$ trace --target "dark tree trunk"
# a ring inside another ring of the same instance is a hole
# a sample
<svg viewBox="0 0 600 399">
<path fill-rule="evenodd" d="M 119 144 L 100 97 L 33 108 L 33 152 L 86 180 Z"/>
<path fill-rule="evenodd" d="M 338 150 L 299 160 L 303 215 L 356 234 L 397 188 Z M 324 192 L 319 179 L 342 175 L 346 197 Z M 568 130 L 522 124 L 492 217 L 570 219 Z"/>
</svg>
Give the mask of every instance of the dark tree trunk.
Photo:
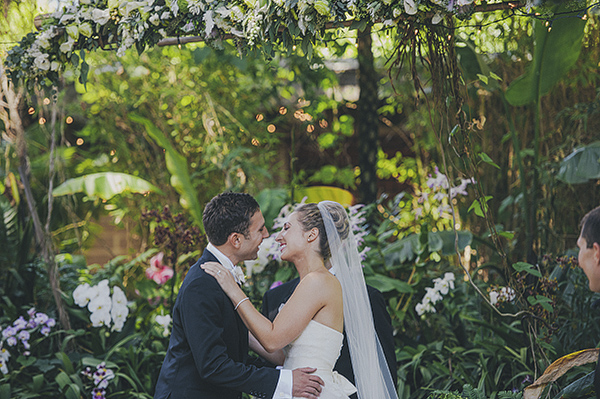
<svg viewBox="0 0 600 399">
<path fill-rule="evenodd" d="M 360 202 L 365 203 L 373 203 L 377 198 L 377 177 L 376 173 L 378 145 L 378 92 L 377 88 L 378 78 L 375 70 L 372 49 L 371 30 L 370 26 L 358 33 L 358 59 L 359 63 L 358 78 L 360 93 L 355 123 L 359 142 L 360 192 Z"/>
</svg>

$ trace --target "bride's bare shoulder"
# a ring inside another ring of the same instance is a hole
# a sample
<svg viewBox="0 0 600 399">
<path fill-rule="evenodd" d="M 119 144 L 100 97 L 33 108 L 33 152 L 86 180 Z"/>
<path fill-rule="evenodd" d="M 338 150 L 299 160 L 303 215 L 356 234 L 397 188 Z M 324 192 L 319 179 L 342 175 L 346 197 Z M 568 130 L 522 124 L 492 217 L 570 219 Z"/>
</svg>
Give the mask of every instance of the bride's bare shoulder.
<svg viewBox="0 0 600 399">
<path fill-rule="evenodd" d="M 308 273 L 300 282 L 298 287 L 302 286 L 303 289 L 318 290 L 325 290 L 329 291 L 333 288 L 339 287 L 341 288 L 340 284 L 336 277 L 329 272 L 330 271 L 324 270 L 326 271 L 315 271 Z"/>
</svg>

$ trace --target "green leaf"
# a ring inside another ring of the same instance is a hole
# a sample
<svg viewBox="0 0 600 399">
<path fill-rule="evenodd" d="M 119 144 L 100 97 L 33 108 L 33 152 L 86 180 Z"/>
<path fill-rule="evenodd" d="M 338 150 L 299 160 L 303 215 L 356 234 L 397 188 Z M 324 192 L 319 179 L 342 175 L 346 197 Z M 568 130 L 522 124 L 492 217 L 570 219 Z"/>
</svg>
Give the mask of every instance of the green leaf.
<svg viewBox="0 0 600 399">
<path fill-rule="evenodd" d="M 32 391 L 35 392 L 39 392 L 39 391 L 42 387 L 44 383 L 44 375 L 42 374 L 38 374 L 34 376 L 33 375 L 32 381 L 33 379 L 32 387 Z"/>
<path fill-rule="evenodd" d="M 75 384 L 70 384 L 66 392 L 65 393 L 66 399 L 81 399 L 80 390 L 80 388 Z"/>
<path fill-rule="evenodd" d="M 479 199 L 475 199 L 468 209 L 468 212 L 474 211 L 476 215 L 481 217 L 485 217 L 485 213 L 487 212 L 488 208 L 487 202 L 494 197 L 490 196 L 486 196 L 484 197 Z"/>
<path fill-rule="evenodd" d="M 480 158 L 483 162 L 487 163 L 497 168 L 498 169 L 500 169 L 500 167 L 495 163 L 493 161 L 486 153 L 482 152 L 478 154 Z"/>
<path fill-rule="evenodd" d="M 518 272 L 523 272 L 523 271 L 527 273 L 535 276 L 539 278 L 543 277 L 542 276 L 540 271 L 538 270 L 532 265 L 528 263 L 524 262 L 517 262 L 512 265 L 513 268 Z"/>
<path fill-rule="evenodd" d="M 484 75 L 480 74 L 477 74 L 477 75 L 479 79 L 480 80 L 487 85 L 488 83 L 488 77 Z"/>
<path fill-rule="evenodd" d="M 570 184 L 576 184 L 585 183 L 591 180 L 595 180 L 600 179 L 600 142 L 596 141 L 586 146 L 577 148 L 560 162 L 560 167 L 556 177 L 563 182 Z"/>
<path fill-rule="evenodd" d="M 108 200 L 115 196 L 123 193 L 127 191 L 135 193 L 145 194 L 149 192 L 155 192 L 164 194 L 161 190 L 149 182 L 141 178 L 123 173 L 109 172 L 103 172 L 86 175 L 75 178 L 69 179 L 54 189 L 52 193 L 55 197 L 67 195 L 72 195 L 76 193 L 83 193 L 90 197 L 97 197 L 106 200 Z"/>
<path fill-rule="evenodd" d="M 553 11 L 556 13 L 564 13 L 560 18 L 553 21 L 550 32 L 542 19 L 534 19 L 534 32 L 535 48 L 532 62 L 525 73 L 513 81 L 507 89 L 505 95 L 508 102 L 514 106 L 523 106 L 534 102 L 543 95 L 549 92 L 552 87 L 565 76 L 567 72 L 571 69 L 579 57 L 581 50 L 586 22 L 579 18 L 569 18 L 570 15 L 575 17 L 575 13 L 568 13 L 567 5 L 563 4 Z"/>
<path fill-rule="evenodd" d="M 490 71 L 489 73 L 490 77 L 498 81 L 502 81 L 502 78 L 497 75 L 494 73 Z"/>
<path fill-rule="evenodd" d="M 165 150 L 165 157 L 167 168 L 171 175 L 171 184 L 180 195 L 180 203 L 184 208 L 189 210 L 197 225 L 200 226 L 203 233 L 202 220 L 202 209 L 200 204 L 188 170 L 188 165 L 187 161 L 174 147 L 162 131 L 161 131 L 148 119 L 136 114 L 130 114 L 129 118 L 134 121 L 144 125 L 149 136 L 160 146 Z"/>
<path fill-rule="evenodd" d="M 594 384 L 595 371 L 593 371 L 573 382 L 567 386 L 560 392 L 553 399 L 566 399 L 583 398 L 590 397 L 594 391 Z"/>
<path fill-rule="evenodd" d="M 70 374 L 76 373 L 75 372 L 73 364 L 68 356 L 65 352 L 58 352 L 55 354 L 58 359 L 62 362 L 66 372 Z"/>
<path fill-rule="evenodd" d="M 553 312 L 553 308 L 551 304 L 552 300 L 544 296 L 540 295 L 536 295 L 535 297 L 530 295 L 527 299 L 529 303 L 533 306 L 537 305 L 537 304 L 541 305 L 543 309 L 547 310 L 549 312 Z"/>
<path fill-rule="evenodd" d="M 66 386 L 71 383 L 71 379 L 69 377 L 64 371 L 60 371 L 58 375 L 55 378 L 55 380 L 58 384 L 61 389 L 62 389 Z"/>
<path fill-rule="evenodd" d="M 0 386 L 0 399 L 11 399 L 11 388 L 10 384 L 6 383 L 1 385 Z"/>
<path fill-rule="evenodd" d="M 377 274 L 372 276 L 366 276 L 365 279 L 366 283 L 372 286 L 382 292 L 396 291 L 399 293 L 411 293 L 414 291 L 411 285 L 403 281 L 397 279 L 393 279 L 384 275 Z"/>
</svg>

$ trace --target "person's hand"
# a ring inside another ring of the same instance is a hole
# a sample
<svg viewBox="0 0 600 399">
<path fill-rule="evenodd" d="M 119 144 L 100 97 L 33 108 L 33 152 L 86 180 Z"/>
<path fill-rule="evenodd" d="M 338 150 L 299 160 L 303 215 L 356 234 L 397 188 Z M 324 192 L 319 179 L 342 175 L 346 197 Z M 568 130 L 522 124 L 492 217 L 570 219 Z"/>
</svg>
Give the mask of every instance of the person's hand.
<svg viewBox="0 0 600 399">
<path fill-rule="evenodd" d="M 292 370 L 293 380 L 293 389 L 292 396 L 297 397 L 302 397 L 310 399 L 314 399 L 318 398 L 324 385 L 323 380 L 318 376 L 313 374 L 316 370 L 316 368 L 305 367 L 307 368 L 300 368 Z"/>
<path fill-rule="evenodd" d="M 215 278 L 224 291 L 230 298 L 234 304 L 237 303 L 246 296 L 238 285 L 229 269 L 217 262 L 208 262 L 201 265 L 202 269 Z"/>
</svg>

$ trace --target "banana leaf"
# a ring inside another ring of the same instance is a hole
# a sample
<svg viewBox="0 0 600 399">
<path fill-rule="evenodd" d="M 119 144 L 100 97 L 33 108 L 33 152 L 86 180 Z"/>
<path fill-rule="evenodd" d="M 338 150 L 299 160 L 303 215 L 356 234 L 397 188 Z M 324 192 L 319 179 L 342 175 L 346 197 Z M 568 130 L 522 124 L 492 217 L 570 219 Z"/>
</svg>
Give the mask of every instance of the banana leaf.
<svg viewBox="0 0 600 399">
<path fill-rule="evenodd" d="M 554 85 L 564 77 L 569 70 L 573 67 L 579 56 L 582 48 L 582 42 L 586 21 L 573 15 L 567 14 L 566 5 L 563 4 L 554 10 L 555 14 L 561 13 L 561 18 L 554 20 L 551 26 L 546 26 L 544 21 L 540 19 L 534 19 L 534 33 L 535 47 L 532 62 L 525 73 L 513 81 L 506 90 L 506 99 L 512 106 L 521 106 L 533 103 L 540 97 L 549 92 Z M 539 93 L 534 89 L 539 87 Z"/>
<path fill-rule="evenodd" d="M 109 200 L 116 195 L 121 194 L 127 191 L 134 193 L 139 193 L 144 194 L 150 192 L 155 192 L 163 195 L 163 192 L 151 183 L 141 178 L 123 173 L 109 172 L 91 174 L 69 179 L 54 189 L 52 195 L 55 197 L 67 195 L 72 195 L 76 193 L 84 193 L 90 197 L 97 197 L 105 200 Z"/>
<path fill-rule="evenodd" d="M 130 114 L 129 118 L 133 121 L 144 125 L 149 136 L 161 147 L 165 150 L 165 158 L 167 168 L 171 175 L 170 183 L 180 195 L 180 204 L 191 213 L 198 226 L 202 227 L 202 209 L 199 201 L 189 173 L 187 160 L 181 155 L 171 143 L 162 131 L 161 131 L 148 119 L 136 114 Z"/>
<path fill-rule="evenodd" d="M 574 184 L 585 183 L 591 180 L 600 179 L 600 142 L 595 142 L 583 147 L 577 148 L 569 155 L 561 161 L 559 170 L 556 178 L 568 184 Z"/>
</svg>

